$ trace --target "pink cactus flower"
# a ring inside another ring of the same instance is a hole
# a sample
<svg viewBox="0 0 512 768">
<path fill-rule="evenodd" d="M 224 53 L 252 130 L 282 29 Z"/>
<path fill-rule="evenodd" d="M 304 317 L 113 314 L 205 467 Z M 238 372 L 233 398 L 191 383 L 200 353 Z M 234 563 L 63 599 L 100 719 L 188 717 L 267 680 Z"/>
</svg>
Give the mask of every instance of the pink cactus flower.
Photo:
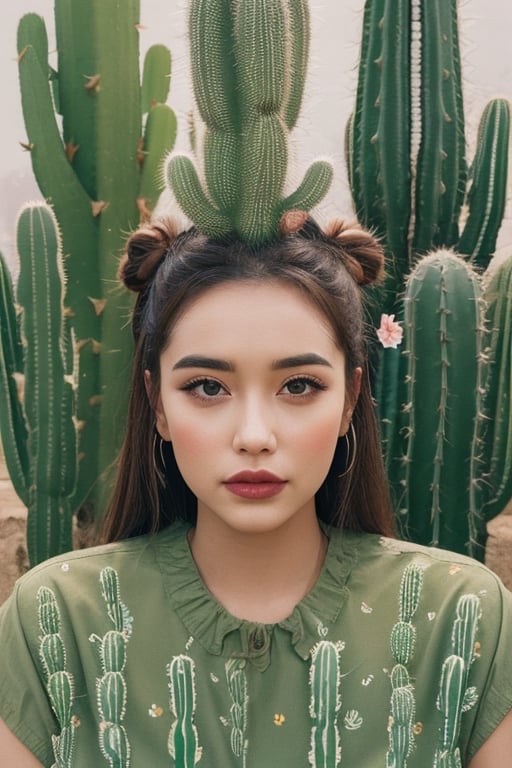
<svg viewBox="0 0 512 768">
<path fill-rule="evenodd" d="M 396 349 L 401 342 L 403 337 L 403 330 L 399 323 L 394 321 L 395 315 L 382 314 L 380 327 L 376 332 L 379 340 L 384 348 L 394 348 Z"/>
</svg>

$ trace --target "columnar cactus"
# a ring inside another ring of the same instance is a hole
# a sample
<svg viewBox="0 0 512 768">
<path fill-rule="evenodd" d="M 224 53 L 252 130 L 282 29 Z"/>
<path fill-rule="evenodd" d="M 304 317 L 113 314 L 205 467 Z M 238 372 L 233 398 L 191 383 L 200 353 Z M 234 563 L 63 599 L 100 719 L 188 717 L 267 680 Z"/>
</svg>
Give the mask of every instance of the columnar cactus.
<svg viewBox="0 0 512 768">
<path fill-rule="evenodd" d="M 356 211 L 361 221 L 383 237 L 391 260 L 383 312 L 393 312 L 405 278 L 418 256 L 440 247 L 448 247 L 467 255 L 478 264 L 486 265 L 494 250 L 506 199 L 507 156 L 509 132 L 509 103 L 504 99 L 495 99 L 486 107 L 480 124 L 478 146 L 468 183 L 456 0 L 366 0 L 356 106 L 347 130 L 347 160 L 350 182 Z M 460 235 L 459 219 L 466 194 L 470 214 Z"/>
<path fill-rule="evenodd" d="M 442 715 L 442 724 L 439 734 L 439 741 L 434 764 L 435 768 L 460 768 L 461 764 L 460 750 L 457 745 L 463 713 L 472 708 L 476 703 L 478 697 L 475 689 L 467 686 L 470 667 L 475 657 L 475 639 L 479 620 L 481 613 L 479 596 L 471 594 L 461 596 L 457 605 L 451 640 L 452 652 L 443 663 L 437 706 Z"/>
<path fill-rule="evenodd" d="M 319 160 L 311 165 L 298 189 L 288 196 L 283 196 L 288 160 L 287 136 L 294 126 L 300 109 L 309 49 L 309 13 L 306 0 L 242 0 L 235 4 L 220 0 L 192 0 L 190 5 L 189 30 L 193 86 L 199 114 L 205 125 L 204 151 L 204 186 L 192 159 L 182 155 L 169 158 L 166 170 L 167 180 L 183 210 L 201 230 L 214 238 L 234 234 L 251 243 L 261 243 L 275 236 L 282 213 L 294 208 L 309 210 L 321 200 L 331 183 L 332 169 L 327 162 Z"/>
<path fill-rule="evenodd" d="M 508 258 L 497 267 L 484 276 L 482 288 L 484 303 L 485 340 L 482 346 L 486 353 L 485 364 L 482 368 L 480 385 L 480 417 L 477 421 L 473 445 L 470 496 L 470 507 L 474 512 L 475 530 L 471 530 L 471 536 L 475 538 L 486 519 L 490 519 L 501 512 L 512 497 L 512 328 L 510 320 L 512 316 L 512 258 Z"/>
<path fill-rule="evenodd" d="M 414 744 L 414 735 L 413 730 L 415 710 L 415 698 L 407 666 L 414 655 L 416 636 L 416 630 L 412 620 L 418 608 L 423 582 L 424 569 L 416 563 L 412 563 L 405 568 L 401 579 L 399 601 L 399 621 L 395 623 L 392 629 L 390 641 L 392 655 L 395 663 L 390 676 L 392 689 L 389 728 L 389 745 L 386 764 L 387 768 L 405 768 Z"/>
<path fill-rule="evenodd" d="M 110 467 L 121 440 L 127 395 L 126 376 L 131 356 L 131 341 L 126 319 L 130 310 L 129 299 L 114 290 L 119 255 L 126 233 L 150 213 L 164 184 L 160 164 L 174 143 L 177 123 L 173 112 L 164 103 L 169 89 L 170 53 L 162 45 L 150 49 L 146 58 L 142 88 L 139 81 L 139 53 L 138 44 L 139 0 L 83 3 L 79 0 L 56 0 L 55 9 L 58 67 L 54 70 L 48 63 L 48 40 L 42 17 L 29 13 L 21 19 L 18 30 L 18 59 L 23 110 L 28 139 L 24 146 L 29 150 L 36 179 L 45 198 L 51 201 L 61 228 L 67 278 L 67 312 L 73 331 L 74 356 L 80 358 L 77 397 L 78 447 L 68 461 L 80 467 L 70 507 L 75 512 L 88 498 L 96 507 L 103 494 L 105 470 Z M 38 284 L 34 284 L 35 299 L 43 305 L 48 299 Z M 46 440 L 43 423 L 38 430 L 42 441 Z M 60 399 L 49 406 L 60 410 Z"/>
<path fill-rule="evenodd" d="M 0 321 L 2 328 L 0 344 L 0 423 L 6 460 L 15 490 L 28 509 L 27 538 L 29 557 L 32 564 L 72 547 L 72 499 L 76 489 L 78 469 L 77 449 L 78 435 L 76 415 L 77 358 L 73 353 L 73 337 L 65 304 L 64 262 L 60 233 L 53 211 L 46 203 L 33 203 L 23 207 L 17 222 L 17 242 L 20 264 L 15 297 L 5 263 L 0 262 L 0 283 L 2 287 L 2 300 L 0 304 Z"/>
<path fill-rule="evenodd" d="M 314 722 L 311 733 L 311 749 L 309 753 L 309 763 L 316 768 L 335 768 L 341 764 L 341 747 L 338 723 L 338 717 L 341 706 L 341 699 L 340 686 L 341 682 L 340 655 L 343 645 L 326 640 L 322 640 L 316 644 L 312 651 L 310 673 L 310 715 Z"/>
<path fill-rule="evenodd" d="M 230 709 L 230 714 L 229 721 L 232 727 L 231 734 L 231 747 L 234 755 L 238 757 L 244 757 L 247 750 L 247 740 L 246 736 L 247 722 L 247 710 L 248 702 L 247 679 L 245 669 L 245 660 L 231 659 L 226 664 L 226 676 L 229 693 L 233 703 Z"/>
<path fill-rule="evenodd" d="M 406 324 L 403 349 L 372 349 L 371 359 L 374 396 L 378 402 L 386 464 L 395 500 L 399 528 L 403 535 L 427 544 L 438 544 L 482 558 L 486 534 L 485 519 L 500 511 L 497 504 L 486 504 L 493 495 L 485 492 L 490 487 L 503 503 L 500 474 L 491 469 L 487 436 L 493 431 L 475 423 L 484 399 L 482 384 L 487 378 L 487 341 L 476 273 L 464 272 L 464 259 L 481 273 L 492 257 L 505 206 L 510 128 L 510 103 L 505 99 L 494 99 L 486 106 L 480 122 L 477 147 L 469 173 L 467 169 L 456 0 L 366 0 L 356 105 L 347 129 L 347 164 L 355 209 L 362 222 L 382 236 L 389 260 L 387 281 L 369 304 L 373 323 L 377 325 L 381 313 L 393 314 Z M 458 277 L 446 297 L 441 271 L 455 269 L 455 253 L 459 254 Z M 499 412 L 491 410 L 488 397 L 484 418 L 492 423 Z M 405 285 L 415 301 L 404 307 L 402 300 Z M 422 264 L 420 258 L 439 249 L 443 250 Z M 428 274 L 435 281 L 429 286 L 419 287 Z M 492 467 L 497 467 L 495 442 Z"/>
<path fill-rule="evenodd" d="M 456 550 L 466 543 L 470 554 L 481 555 L 479 548 L 486 541 L 478 517 L 478 511 L 471 508 L 470 500 L 472 447 L 476 420 L 480 413 L 480 395 L 479 380 L 482 365 L 486 364 L 482 343 L 484 322 L 480 283 L 477 273 L 457 255 L 446 251 L 437 251 L 419 261 L 407 279 L 404 300 L 405 349 L 400 368 L 402 383 L 397 392 L 403 405 L 400 421 L 395 421 L 393 455 L 398 457 L 388 471 L 397 495 L 398 520 L 403 534 L 418 542 Z"/>
<path fill-rule="evenodd" d="M 132 631 L 132 619 L 125 604 L 121 601 L 118 574 L 113 568 L 108 567 L 101 570 L 100 577 L 103 598 L 106 604 L 108 615 L 114 626 L 114 630 L 110 630 L 103 637 L 93 634 L 89 640 L 95 644 L 99 659 L 102 674 L 96 681 L 97 704 L 100 722 L 99 740 L 101 751 L 112 768 L 129 768 L 131 750 L 126 731 L 122 722 L 125 714 L 127 691 L 124 675 L 127 647 Z"/>
<path fill-rule="evenodd" d="M 41 632 L 39 652 L 46 676 L 46 685 L 52 708 L 55 714 L 61 730 L 58 735 L 53 737 L 53 748 L 55 760 L 52 768 L 72 768 L 73 748 L 74 750 L 76 722 L 72 714 L 72 710 L 74 695 L 74 677 L 66 668 L 66 652 L 60 632 L 61 628 L 60 613 L 54 592 L 49 587 L 40 587 L 37 594 L 39 627 Z"/>
<path fill-rule="evenodd" d="M 192 659 L 185 655 L 180 655 L 173 658 L 167 669 L 169 679 L 170 701 L 170 707 L 175 719 L 169 737 L 169 752 L 176 764 L 188 768 L 192 768 L 200 761 L 202 750 L 199 744 L 197 728 L 194 721 L 196 704 L 195 673 L 195 665 Z"/>
</svg>

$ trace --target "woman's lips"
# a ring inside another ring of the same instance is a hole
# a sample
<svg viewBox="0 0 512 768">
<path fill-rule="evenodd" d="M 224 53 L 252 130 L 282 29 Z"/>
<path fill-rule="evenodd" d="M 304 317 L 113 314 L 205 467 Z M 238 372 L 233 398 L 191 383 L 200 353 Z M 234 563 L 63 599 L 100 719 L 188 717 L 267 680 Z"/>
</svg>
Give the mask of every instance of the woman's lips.
<svg viewBox="0 0 512 768">
<path fill-rule="evenodd" d="M 261 470 L 259 471 L 247 471 L 238 473 L 227 479 L 224 484 L 229 491 L 240 497 L 250 499 L 262 499 L 269 498 L 278 494 L 284 487 L 287 481 L 280 478 L 267 471 Z"/>
</svg>

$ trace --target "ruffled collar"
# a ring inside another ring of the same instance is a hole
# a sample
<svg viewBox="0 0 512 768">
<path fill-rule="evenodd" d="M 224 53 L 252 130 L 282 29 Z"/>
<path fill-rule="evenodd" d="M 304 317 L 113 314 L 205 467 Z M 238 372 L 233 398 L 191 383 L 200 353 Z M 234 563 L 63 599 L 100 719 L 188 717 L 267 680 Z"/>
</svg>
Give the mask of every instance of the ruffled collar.
<svg viewBox="0 0 512 768">
<path fill-rule="evenodd" d="M 336 621 L 348 593 L 347 580 L 357 558 L 358 536 L 350 532 L 324 526 L 329 543 L 321 572 L 313 588 L 301 601 L 287 618 L 276 624 L 262 624 L 240 619 L 229 613 L 210 593 L 201 578 L 191 553 L 187 537 L 189 526 L 183 523 L 175 523 L 152 539 L 156 559 L 162 574 L 166 593 L 173 608 L 192 637 L 210 654 L 245 659 L 261 670 L 266 669 L 270 662 L 272 635 L 276 626 L 290 633 L 292 646 L 299 657 L 305 660 L 309 657 L 311 649 L 318 641 L 323 631 L 328 631 L 329 625 Z"/>
</svg>

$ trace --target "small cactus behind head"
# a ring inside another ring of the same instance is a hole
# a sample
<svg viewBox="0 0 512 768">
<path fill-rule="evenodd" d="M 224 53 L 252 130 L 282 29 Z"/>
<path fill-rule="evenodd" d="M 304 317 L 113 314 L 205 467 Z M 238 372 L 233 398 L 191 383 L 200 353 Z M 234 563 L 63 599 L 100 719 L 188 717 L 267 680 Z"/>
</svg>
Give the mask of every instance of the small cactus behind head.
<svg viewBox="0 0 512 768">
<path fill-rule="evenodd" d="M 206 129 L 204 144 L 204 184 L 191 158 L 171 155 L 166 164 L 167 181 L 184 213 L 209 237 L 218 238 L 235 235 L 252 244 L 261 244 L 277 236 L 280 217 L 291 208 L 309 210 L 320 202 L 332 182 L 332 167 L 327 161 L 318 160 L 310 166 L 298 188 L 287 197 L 283 197 L 288 161 L 288 134 L 295 124 L 301 104 L 309 47 L 309 12 L 306 0 L 242 0 L 235 4 L 220 0 L 191 0 L 189 26 L 193 86 L 199 113 Z"/>
</svg>

